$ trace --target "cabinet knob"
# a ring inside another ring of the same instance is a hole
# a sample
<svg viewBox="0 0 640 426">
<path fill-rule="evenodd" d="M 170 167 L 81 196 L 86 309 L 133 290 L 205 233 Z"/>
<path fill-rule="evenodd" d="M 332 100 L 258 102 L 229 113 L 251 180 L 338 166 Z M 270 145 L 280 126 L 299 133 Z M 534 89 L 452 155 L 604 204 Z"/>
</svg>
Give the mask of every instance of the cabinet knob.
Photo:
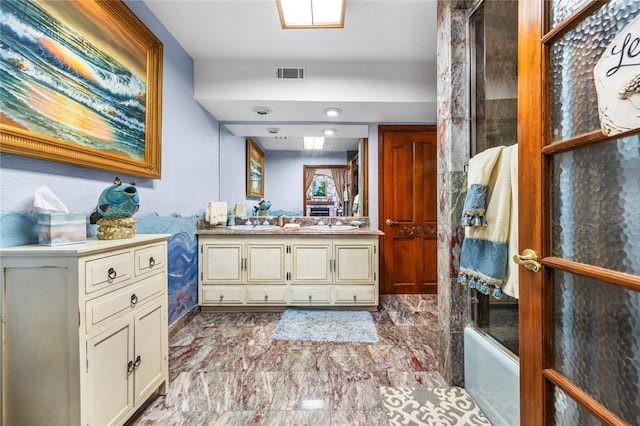
<svg viewBox="0 0 640 426">
<path fill-rule="evenodd" d="M 155 266 L 155 262 L 156 263 L 154 258 L 152 257 L 150 257 L 149 260 L 149 266 L 151 267 Z"/>
<path fill-rule="evenodd" d="M 222 303 L 224 296 L 225 295 L 220 295 L 219 300 L 220 303 Z"/>
<path fill-rule="evenodd" d="M 134 363 L 133 361 L 129 361 L 127 367 L 127 373 L 131 373 L 133 371 L 134 367 Z"/>
<path fill-rule="evenodd" d="M 265 295 L 264 300 L 266 303 L 268 300 L 268 295 Z"/>
<path fill-rule="evenodd" d="M 309 299 L 310 304 L 312 301 L 312 295 L 309 295 L 308 297 Z"/>
<path fill-rule="evenodd" d="M 353 295 L 353 301 L 356 302 L 357 302 L 357 295 Z"/>
<path fill-rule="evenodd" d="M 135 295 L 137 294 L 132 294 L 132 295 L 130 299 L 131 304 L 133 305 L 137 304 L 139 300 L 137 296 Z"/>
<path fill-rule="evenodd" d="M 134 363 L 133 364 L 134 369 L 136 369 L 140 366 L 141 362 L 141 357 L 142 356 L 138 355 Z"/>
<path fill-rule="evenodd" d="M 112 267 L 108 269 L 108 277 L 110 280 L 114 280 L 117 276 L 117 274 L 116 270 Z"/>
</svg>

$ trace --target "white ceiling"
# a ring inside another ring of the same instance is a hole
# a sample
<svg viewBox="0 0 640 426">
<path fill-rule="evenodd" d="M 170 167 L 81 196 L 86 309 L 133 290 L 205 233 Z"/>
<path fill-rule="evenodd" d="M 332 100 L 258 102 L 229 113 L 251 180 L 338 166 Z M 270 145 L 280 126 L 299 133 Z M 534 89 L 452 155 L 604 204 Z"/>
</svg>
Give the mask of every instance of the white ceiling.
<svg viewBox="0 0 640 426">
<path fill-rule="evenodd" d="M 313 133 L 305 136 L 321 136 L 323 128 L 340 126 L 335 139 L 342 139 L 367 136 L 365 123 L 434 123 L 436 95 L 436 0 L 347 0 L 344 29 L 313 29 L 281 30 L 275 0 L 143 0 L 146 4 L 194 60 L 195 76 L 194 97 L 235 135 L 257 137 L 266 149 L 283 149 L 284 141 L 300 137 L 301 129 Z M 279 66 L 304 66 L 308 77 L 300 81 L 275 81 L 275 69 Z M 325 107 L 338 106 L 345 111 L 340 117 L 330 119 L 322 114 Z M 256 106 L 266 106 L 274 111 L 267 116 L 258 116 L 252 109 Z M 280 128 L 278 141 L 265 131 L 268 126 Z M 335 140 L 337 146 L 349 142 Z"/>
</svg>

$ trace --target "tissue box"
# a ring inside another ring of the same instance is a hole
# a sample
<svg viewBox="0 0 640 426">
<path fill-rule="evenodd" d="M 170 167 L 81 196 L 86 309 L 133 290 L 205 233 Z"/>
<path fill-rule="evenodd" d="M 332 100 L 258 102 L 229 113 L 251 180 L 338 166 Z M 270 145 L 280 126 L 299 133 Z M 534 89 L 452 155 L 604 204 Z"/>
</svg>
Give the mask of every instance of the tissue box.
<svg viewBox="0 0 640 426">
<path fill-rule="evenodd" d="M 55 246 L 81 243 L 86 242 L 86 236 L 87 218 L 85 214 L 69 213 L 49 213 L 45 214 L 38 214 L 38 230 L 39 244 L 44 245 Z"/>
</svg>

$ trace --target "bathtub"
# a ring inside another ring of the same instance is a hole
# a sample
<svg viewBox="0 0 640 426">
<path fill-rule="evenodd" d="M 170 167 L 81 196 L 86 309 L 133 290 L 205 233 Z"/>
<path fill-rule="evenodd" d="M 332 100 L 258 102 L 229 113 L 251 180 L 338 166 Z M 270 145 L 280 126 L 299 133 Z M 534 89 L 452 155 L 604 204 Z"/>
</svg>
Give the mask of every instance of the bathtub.
<svg viewBox="0 0 640 426">
<path fill-rule="evenodd" d="M 465 389 L 476 402 L 482 411 L 494 426 L 514 426 L 520 424 L 520 415 L 519 362 L 517 357 L 506 349 L 485 332 L 473 326 L 466 326 L 464 332 L 464 359 Z"/>
</svg>

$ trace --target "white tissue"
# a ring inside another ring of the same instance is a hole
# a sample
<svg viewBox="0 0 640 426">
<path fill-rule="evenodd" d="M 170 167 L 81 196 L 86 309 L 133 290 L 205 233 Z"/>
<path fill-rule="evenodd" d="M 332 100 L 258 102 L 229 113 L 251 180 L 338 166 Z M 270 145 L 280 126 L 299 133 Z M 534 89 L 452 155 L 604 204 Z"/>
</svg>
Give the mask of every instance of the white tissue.
<svg viewBox="0 0 640 426">
<path fill-rule="evenodd" d="M 69 213 L 68 209 L 56 195 L 45 185 L 43 185 L 36 189 L 34 197 L 34 207 L 38 208 L 44 212 L 57 213 Z"/>
</svg>

